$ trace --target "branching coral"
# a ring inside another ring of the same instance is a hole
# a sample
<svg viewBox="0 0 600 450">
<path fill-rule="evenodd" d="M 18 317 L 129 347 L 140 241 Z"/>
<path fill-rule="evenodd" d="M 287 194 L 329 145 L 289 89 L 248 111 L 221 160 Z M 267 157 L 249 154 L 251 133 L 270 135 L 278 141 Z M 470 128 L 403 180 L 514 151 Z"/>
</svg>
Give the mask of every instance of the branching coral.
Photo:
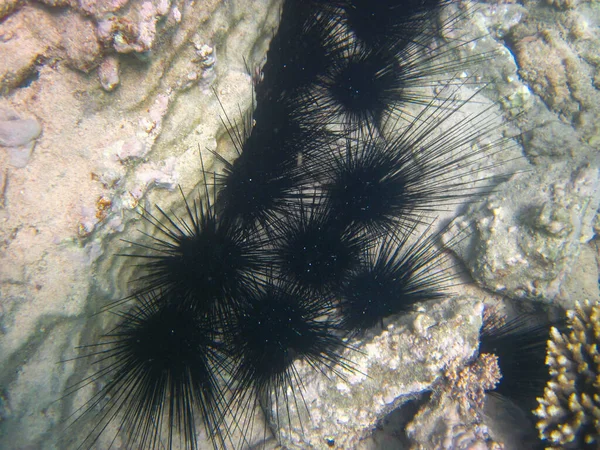
<svg viewBox="0 0 600 450">
<path fill-rule="evenodd" d="M 562 333 L 553 326 L 548 344 L 546 363 L 549 367 L 551 379 L 546 386 L 543 397 L 538 399 L 539 407 L 533 412 L 539 419 L 537 426 L 541 437 L 549 444 L 548 449 L 570 448 L 585 449 L 597 448 L 600 444 L 600 356 L 598 349 L 600 342 L 600 305 L 596 304 L 592 305 L 587 301 L 567 313 L 569 332 Z"/>
</svg>

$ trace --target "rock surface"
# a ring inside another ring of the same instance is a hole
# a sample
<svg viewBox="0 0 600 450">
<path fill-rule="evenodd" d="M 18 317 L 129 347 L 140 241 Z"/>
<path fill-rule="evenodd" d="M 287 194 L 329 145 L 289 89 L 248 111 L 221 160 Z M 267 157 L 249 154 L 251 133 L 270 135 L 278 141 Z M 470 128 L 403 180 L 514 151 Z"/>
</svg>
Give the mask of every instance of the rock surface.
<svg viewBox="0 0 600 450">
<path fill-rule="evenodd" d="M 78 355 L 77 345 L 91 343 L 110 323 L 110 316 L 90 316 L 108 301 L 125 295 L 128 263 L 115 255 L 124 245 L 118 238 L 135 239 L 141 226 L 136 208 L 140 203 L 154 211 L 154 203 L 165 207 L 182 202 L 176 187 L 180 184 L 186 193 L 193 192 L 200 172 L 200 151 L 208 169 L 214 167 L 208 148 L 232 157 L 220 118 L 225 112 L 233 119 L 251 106 L 251 78 L 246 72 L 245 62 L 254 67 L 264 59 L 269 41 L 277 25 L 280 1 L 189 2 L 177 1 L 70 1 L 25 2 L 0 24 L 0 112 L 0 138 L 6 150 L 0 148 L 0 333 L 0 447 L 8 449 L 70 449 L 58 441 L 68 435 L 80 443 L 85 429 L 64 431 L 73 397 L 62 398 L 67 388 L 90 369 L 82 362 L 58 363 Z M 107 50 L 96 25 L 99 17 L 133 17 L 134 12 L 148 18 L 143 37 L 152 48 L 151 54 L 118 54 L 114 48 Z M 36 143 L 34 153 L 14 155 L 32 143 Z M 99 63 L 102 76 L 98 80 L 95 69 Z M 226 110 L 220 108 L 215 92 Z"/>
<path fill-rule="evenodd" d="M 458 229 L 469 228 L 470 238 L 463 241 L 455 249 L 475 279 L 487 288 L 513 298 L 537 298 L 551 302 L 559 293 L 561 285 L 571 270 L 578 257 L 581 243 L 589 241 L 594 235 L 593 226 L 600 203 L 600 178 L 598 163 L 591 163 L 574 169 L 568 164 L 557 164 L 549 166 L 535 166 L 532 171 L 517 175 L 511 181 L 500 186 L 495 193 L 479 205 L 473 206 L 456 221 Z"/>
<path fill-rule="evenodd" d="M 13 119 L 11 120 L 0 120 L 0 145 L 7 147 L 17 147 L 25 145 L 34 140 L 39 136 L 42 130 L 38 121 L 34 119 Z"/>
<path fill-rule="evenodd" d="M 360 441 L 371 435 L 372 431 L 383 417 L 418 393 L 431 389 L 433 384 L 450 364 L 464 363 L 473 356 L 478 344 L 481 321 L 482 304 L 473 298 L 461 298 L 423 306 L 422 310 L 399 319 L 388 321 L 384 331 L 375 330 L 358 340 L 349 342 L 361 351 L 346 350 L 343 356 L 355 364 L 357 371 L 349 373 L 342 371 L 345 381 L 328 372 L 324 376 L 305 364 L 296 364 L 297 371 L 306 389 L 301 394 L 310 411 L 310 419 L 300 399 L 300 391 L 296 385 L 298 402 L 289 401 L 291 425 L 287 421 L 282 408 L 278 417 L 286 422 L 279 430 L 282 446 L 299 449 L 356 448 Z"/>
</svg>

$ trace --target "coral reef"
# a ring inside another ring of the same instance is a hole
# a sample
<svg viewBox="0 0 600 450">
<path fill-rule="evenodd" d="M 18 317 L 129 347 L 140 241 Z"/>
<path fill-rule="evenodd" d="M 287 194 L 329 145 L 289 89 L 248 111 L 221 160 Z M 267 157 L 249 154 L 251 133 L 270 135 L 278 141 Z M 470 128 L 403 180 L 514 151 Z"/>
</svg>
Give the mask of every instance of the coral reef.
<svg viewBox="0 0 600 450">
<path fill-rule="evenodd" d="M 454 449 L 480 449 L 499 450 L 504 448 L 502 444 L 492 439 L 486 426 L 483 422 L 481 412 L 484 406 L 486 390 L 494 389 L 501 377 L 496 355 L 483 353 L 466 365 L 464 361 L 452 360 L 445 370 L 444 375 L 436 385 L 431 401 L 416 414 L 406 428 L 406 433 L 413 448 L 423 450 L 432 448 L 449 450 Z"/>
<path fill-rule="evenodd" d="M 111 256 L 123 248 L 120 239 L 133 240 L 138 228 L 149 231 L 134 211 L 140 205 L 152 210 L 154 203 L 177 210 L 182 196 L 173 190 L 179 183 L 188 194 L 198 182 L 200 150 L 210 171 L 217 170 L 205 149 L 217 151 L 230 161 L 235 155 L 224 133 L 213 91 L 218 94 L 229 117 L 237 118 L 251 107 L 251 78 L 245 69 L 259 67 L 277 24 L 281 1 L 85 0 L 5 0 L 0 4 L 0 107 L 21 120 L 35 120 L 44 132 L 36 134 L 34 122 L 29 122 L 28 142 L 23 146 L 0 149 L 0 391 L 0 447 L 51 449 L 70 402 L 61 398 L 70 381 L 85 376 L 88 367 L 77 362 L 55 363 L 73 357 L 73 346 L 90 341 L 115 324 L 109 319 L 88 318 L 108 298 L 119 298 L 132 272 L 126 261 Z M 520 127 L 530 172 L 510 179 L 498 194 L 463 217 L 476 219 L 472 238 L 459 253 L 482 286 L 513 295 L 533 293 L 548 301 L 556 301 L 566 278 L 575 287 L 597 282 L 597 271 L 578 270 L 588 260 L 574 264 L 583 247 L 589 260 L 598 259 L 598 252 L 584 243 L 600 230 L 596 209 L 598 128 L 599 43 L 597 3 L 573 0 L 526 1 L 522 2 L 484 2 L 466 13 L 446 37 L 467 30 L 486 38 L 469 42 L 448 56 L 461 58 L 475 51 L 497 51 L 497 58 L 477 70 L 480 78 L 489 82 L 485 94 L 526 111 L 513 122 Z M 370 377 L 381 383 L 364 380 L 349 395 L 316 396 L 313 420 L 318 424 L 325 410 L 324 429 L 305 429 L 303 438 L 293 435 L 287 440 L 304 449 L 309 441 L 320 447 L 369 442 L 367 437 L 385 413 L 443 377 L 446 351 L 460 354 L 463 362 L 474 349 L 472 334 L 478 323 L 479 308 L 448 301 L 427 305 L 425 312 L 398 324 L 390 321 L 381 336 L 365 344 Z M 411 444 L 429 449 L 433 443 L 487 445 L 471 419 L 460 414 L 459 399 L 448 394 L 424 406 L 436 412 L 413 418 L 423 432 L 411 432 Z M 418 341 L 419 355 L 402 360 L 401 371 L 382 348 L 406 350 L 417 333 L 431 333 Z M 479 300 L 490 295 L 469 285 L 458 288 Z M 470 2 L 456 2 L 447 14 L 464 13 Z M 427 352 L 438 343 L 442 356 L 432 363 Z M 440 418 L 441 428 L 427 430 L 422 423 Z M 442 323 L 443 337 L 430 323 Z M 335 408 L 335 401 L 343 401 L 344 412 Z M 405 332 L 401 340 L 394 330 Z M 522 206 L 529 214 L 519 215 Z"/>
<path fill-rule="evenodd" d="M 586 301 L 567 313 L 569 331 L 562 333 L 556 328 L 552 328 L 548 347 L 546 363 L 549 367 L 551 378 L 546 387 L 542 398 L 538 398 L 539 406 L 533 413 L 539 418 L 537 425 L 540 435 L 548 449 L 555 450 L 567 448 L 594 449 L 600 445 L 600 355 L 598 351 L 600 344 L 600 305 Z"/>
<path fill-rule="evenodd" d="M 598 27 L 593 25 L 597 19 L 589 4 L 578 5 L 577 0 L 548 0 L 557 10 L 549 9 L 549 14 L 530 14 L 511 30 L 507 38 L 514 52 L 519 68 L 519 74 L 542 99 L 549 108 L 567 121 L 577 123 L 579 132 L 587 139 L 598 139 L 598 129 L 593 119 L 599 115 L 600 95 L 594 80 L 597 72 L 598 56 L 600 49 Z"/>
<path fill-rule="evenodd" d="M 355 448 L 360 441 L 368 437 L 382 418 L 417 393 L 432 389 L 437 380 L 451 363 L 463 363 L 471 358 L 476 348 L 481 319 L 482 306 L 476 299 L 467 297 L 423 304 L 419 311 L 398 319 L 385 320 L 383 331 L 373 330 L 362 337 L 350 341 L 350 346 L 362 349 L 358 354 L 349 348 L 341 355 L 352 360 L 362 373 L 344 373 L 345 382 L 340 381 L 333 383 L 314 373 L 307 363 L 296 362 L 296 369 L 307 390 L 303 393 L 304 402 L 309 407 L 310 419 L 303 406 L 290 404 L 291 423 L 280 429 L 281 444 L 288 448 L 322 448 L 324 441 L 335 442 L 334 448 Z M 415 436 L 415 442 L 419 442 L 419 436 Z"/>
<path fill-rule="evenodd" d="M 594 163 L 583 165 L 574 169 L 564 164 L 535 167 L 532 172 L 517 175 L 508 183 L 504 184 L 484 202 L 470 207 L 466 213 L 457 220 L 456 225 L 459 229 L 469 228 L 473 233 L 457 247 L 457 253 L 466 264 L 474 278 L 486 288 L 514 298 L 534 297 L 549 301 L 556 297 L 565 278 L 569 273 L 578 256 L 581 243 L 594 237 L 593 225 L 600 202 L 600 176 L 598 166 Z"/>
</svg>

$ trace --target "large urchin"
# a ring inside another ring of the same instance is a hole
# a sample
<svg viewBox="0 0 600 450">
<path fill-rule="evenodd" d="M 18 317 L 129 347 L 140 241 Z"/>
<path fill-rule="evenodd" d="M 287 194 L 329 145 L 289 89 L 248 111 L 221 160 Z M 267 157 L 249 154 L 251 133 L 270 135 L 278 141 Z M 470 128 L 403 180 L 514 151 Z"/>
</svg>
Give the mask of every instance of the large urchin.
<svg viewBox="0 0 600 450">
<path fill-rule="evenodd" d="M 94 425 L 78 448 L 92 448 L 104 433 L 115 430 L 112 442 L 119 438 L 124 448 L 163 449 L 177 448 L 177 442 L 182 442 L 187 450 L 199 449 L 200 421 L 215 449 L 225 447 L 230 431 L 224 426 L 223 417 L 226 410 L 225 385 L 228 364 L 222 343 L 215 339 L 220 326 L 197 311 L 171 291 L 167 293 L 149 293 L 137 297 L 135 306 L 128 311 L 116 313 L 121 320 L 115 327 L 103 336 L 98 344 L 83 347 L 85 354 L 77 358 L 93 359 L 92 366 L 98 367 L 94 374 L 70 388 L 74 392 L 102 378 L 104 382 L 100 390 L 75 412 L 72 427 L 87 417 Z"/>
<path fill-rule="evenodd" d="M 291 421 L 290 410 L 308 409 L 303 400 L 303 385 L 295 366 L 296 361 L 303 360 L 314 370 L 323 373 L 331 373 L 343 378 L 344 372 L 356 370 L 352 363 L 342 356 L 342 352 L 349 345 L 339 337 L 339 329 L 332 315 L 334 311 L 331 298 L 311 292 L 295 283 L 280 279 L 270 278 L 265 284 L 257 285 L 255 291 L 245 299 L 242 307 L 234 313 L 227 329 L 228 350 L 232 358 L 232 375 L 234 395 L 231 410 L 247 439 L 253 426 L 253 409 L 260 404 L 264 410 L 274 415 L 268 419 L 279 429 Z"/>
<path fill-rule="evenodd" d="M 251 276 L 261 272 L 267 255 L 263 249 L 263 239 L 258 231 L 247 230 L 234 223 L 221 219 L 212 206 L 206 189 L 205 200 L 185 201 L 185 216 L 181 217 L 172 212 L 168 213 L 158 207 L 159 217 L 145 210 L 143 218 L 151 224 L 155 231 L 153 235 L 147 235 L 149 242 L 130 242 L 134 247 L 144 249 L 144 254 L 121 253 L 140 260 L 138 264 L 141 273 L 133 282 L 135 295 L 160 290 L 166 293 L 173 293 L 182 301 L 201 312 L 222 318 L 227 316 L 237 296 L 244 292 Z"/>
<path fill-rule="evenodd" d="M 346 226 L 351 226 L 376 237 L 399 228 L 411 229 L 415 223 L 433 219 L 441 209 L 479 196 L 492 189 L 497 180 L 486 176 L 495 165 L 492 156 L 507 142 L 507 138 L 491 138 L 492 133 L 497 125 L 497 115 L 490 109 L 466 115 L 461 110 L 466 103 L 458 100 L 441 100 L 440 104 L 432 103 L 425 107 L 414 121 L 387 138 L 372 130 L 364 130 L 350 134 L 344 139 L 328 147 L 327 158 L 323 158 L 320 164 L 311 164 L 308 169 L 319 182 L 325 204 L 330 215 L 335 217 Z M 472 147 L 473 140 L 489 137 L 489 144 L 476 149 Z"/>
<path fill-rule="evenodd" d="M 366 245 L 370 238 L 363 234 L 355 233 L 331 215 L 323 206 L 318 204 L 318 200 L 315 195 L 312 204 L 301 203 L 296 210 L 291 212 L 276 224 L 277 233 L 274 241 L 273 260 L 281 277 L 296 283 L 312 292 L 323 293 L 330 293 L 335 287 L 340 285 L 352 269 L 358 263 L 361 249 Z"/>
</svg>

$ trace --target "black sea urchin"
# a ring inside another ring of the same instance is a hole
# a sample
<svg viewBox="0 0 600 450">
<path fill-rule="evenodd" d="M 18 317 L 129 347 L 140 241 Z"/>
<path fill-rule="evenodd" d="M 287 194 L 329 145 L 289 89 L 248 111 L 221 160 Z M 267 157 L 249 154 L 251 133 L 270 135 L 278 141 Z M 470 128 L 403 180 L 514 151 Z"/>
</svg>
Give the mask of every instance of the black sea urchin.
<svg viewBox="0 0 600 450">
<path fill-rule="evenodd" d="M 422 42 L 423 37 L 432 37 L 444 26 L 449 24 L 436 25 L 436 19 L 441 8 L 450 3 L 450 0 L 381 0 L 377 1 L 363 0 L 336 0 L 335 2 L 340 8 L 345 21 L 348 26 L 356 35 L 359 40 L 373 49 L 380 48 L 387 49 L 391 53 L 395 53 L 404 48 L 411 43 Z"/>
<path fill-rule="evenodd" d="M 326 209 L 316 204 L 316 196 L 313 205 L 308 206 L 301 202 L 298 208 L 276 223 L 277 237 L 274 242 L 274 260 L 282 277 L 292 281 L 313 292 L 328 293 L 341 284 L 350 271 L 358 262 L 361 249 L 367 244 L 370 238 L 362 234 L 358 234 L 343 226 L 331 218 Z"/>
<path fill-rule="evenodd" d="M 286 102 L 258 106 L 252 116 L 253 126 L 249 128 L 241 127 L 226 120 L 226 128 L 239 156 L 232 164 L 219 155 L 215 155 L 225 166 L 223 173 L 216 176 L 216 182 L 219 187 L 216 205 L 218 213 L 223 220 L 249 228 L 259 226 L 268 230 L 277 216 L 284 215 L 302 197 L 301 192 L 311 182 L 303 166 L 303 160 L 313 160 L 333 138 L 322 128 L 313 124 L 303 124 Z"/>
<path fill-rule="evenodd" d="M 542 396 L 545 385 L 549 378 L 548 370 L 545 364 L 547 342 L 550 336 L 550 329 L 556 325 L 561 325 L 563 321 L 553 321 L 542 315 L 536 316 L 522 313 L 510 319 L 494 310 L 487 310 L 482 328 L 479 349 L 480 354 L 485 353 L 497 355 L 502 378 L 492 393 L 508 398 L 525 411 L 531 412 L 536 405 L 536 398 Z"/>
<path fill-rule="evenodd" d="M 91 448 L 99 440 L 102 433 L 115 433 L 110 445 L 119 437 L 124 448 L 155 449 L 171 449 L 178 442 L 183 441 L 185 449 L 198 450 L 198 419 L 203 423 L 214 448 L 225 447 L 229 432 L 223 425 L 223 415 L 226 410 L 224 380 L 229 368 L 222 344 L 213 339 L 218 330 L 216 324 L 196 311 L 170 291 L 167 295 L 151 293 L 138 297 L 136 306 L 128 312 L 117 313 L 121 321 L 117 326 L 102 337 L 100 343 L 83 347 L 88 353 L 78 358 L 96 358 L 92 365 L 99 367 L 93 375 L 71 388 L 73 392 L 101 378 L 105 380 L 102 388 L 75 413 L 77 417 L 72 426 L 85 417 L 93 421 L 93 428 L 77 448 Z"/>
<path fill-rule="evenodd" d="M 375 127 L 381 130 L 390 118 L 411 117 L 407 110 L 407 105 L 426 105 L 435 97 L 429 90 L 440 85 L 457 83 L 456 74 L 477 63 L 492 57 L 490 53 L 479 53 L 458 61 L 450 56 L 460 48 L 473 43 L 472 39 L 452 38 L 443 43 L 437 43 L 437 48 L 432 51 L 432 41 L 439 31 L 450 29 L 460 16 L 450 17 L 437 26 L 434 18 L 446 1 L 412 1 L 384 0 L 380 2 L 345 1 L 333 2 L 337 6 L 328 8 L 329 13 L 324 15 L 330 22 L 330 34 L 333 38 L 335 51 L 329 51 L 329 61 L 322 70 L 316 71 L 314 81 L 303 86 L 287 97 L 297 104 L 296 109 L 304 115 L 307 121 L 331 125 L 343 124 L 348 128 Z"/>
<path fill-rule="evenodd" d="M 336 10 L 333 6 L 334 1 L 305 0 L 288 0 L 284 2 L 279 30 L 270 43 L 267 60 L 261 71 L 265 81 L 258 84 L 256 89 L 258 104 L 273 104 L 290 97 L 314 81 L 318 75 L 324 72 L 338 53 L 344 44 L 337 35 L 336 30 L 340 27 L 336 22 Z"/>
<path fill-rule="evenodd" d="M 155 228 L 157 236 L 149 236 L 151 240 L 148 244 L 136 243 L 131 244 L 146 251 L 141 254 L 124 254 L 128 256 L 142 259 L 139 265 L 143 272 L 134 282 L 137 294 L 158 290 L 175 294 L 178 298 L 199 311 L 222 319 L 227 316 L 237 296 L 245 291 L 250 277 L 261 273 L 268 257 L 263 248 L 263 242 L 259 233 L 246 230 L 235 223 L 222 220 L 215 212 L 209 200 L 208 188 L 206 188 L 206 201 L 194 200 L 191 204 L 185 200 L 186 217 L 181 218 L 173 213 L 169 214 L 158 207 L 161 217 L 157 217 L 146 211 L 143 217 Z"/>
<path fill-rule="evenodd" d="M 233 412 L 243 430 L 247 433 L 252 427 L 252 412 L 259 401 L 265 411 L 274 415 L 268 419 L 278 428 L 290 421 L 290 408 L 297 410 L 305 407 L 302 394 L 303 385 L 295 369 L 295 361 L 302 360 L 311 366 L 314 370 L 322 372 L 326 369 L 343 378 L 342 369 L 354 371 L 352 364 L 341 356 L 341 351 L 349 346 L 335 334 L 338 330 L 332 317 L 333 310 L 331 298 L 321 295 L 316 295 L 292 282 L 270 279 L 262 286 L 258 286 L 250 296 L 246 297 L 242 307 L 234 313 L 227 329 L 227 340 L 233 363 L 232 379 L 235 390 Z"/>
<path fill-rule="evenodd" d="M 445 255 L 444 250 L 436 247 L 440 233 L 429 234 L 429 226 L 416 240 L 412 230 L 404 230 L 388 235 L 364 250 L 360 265 L 350 273 L 338 293 L 340 301 L 341 327 L 352 333 L 357 333 L 381 323 L 387 317 L 412 311 L 416 303 L 445 297 L 451 280 L 456 279 L 456 274 L 452 273 L 450 264 Z"/>
<path fill-rule="evenodd" d="M 445 206 L 482 194 L 493 186 L 493 180 L 481 175 L 496 164 L 488 159 L 505 142 L 505 138 L 490 140 L 489 144 L 476 149 L 471 148 L 473 140 L 485 137 L 495 129 L 496 115 L 490 110 L 463 116 L 459 112 L 464 103 L 457 101 L 443 100 L 439 105 L 429 104 L 412 123 L 404 128 L 395 136 L 384 138 L 374 131 L 364 131 L 349 135 L 341 144 L 329 146 L 329 158 L 323 158 L 320 164 L 311 164 L 308 169 L 319 182 L 329 214 L 344 225 L 366 230 L 370 234 L 377 236 L 399 227 L 407 229 L 427 215 L 432 216 Z"/>
<path fill-rule="evenodd" d="M 379 48 L 372 49 L 356 42 L 350 42 L 332 60 L 326 71 L 320 74 L 314 83 L 299 93 L 295 100 L 298 104 L 297 110 L 306 117 L 306 121 L 335 125 L 342 123 L 347 129 L 354 130 L 364 127 L 382 130 L 390 119 L 396 120 L 404 117 L 411 118 L 406 109 L 407 105 L 427 105 L 433 100 L 442 100 L 429 92 L 430 88 L 441 85 L 464 84 L 464 80 L 457 83 L 454 73 L 465 68 L 469 64 L 489 57 L 489 55 L 476 55 L 468 61 L 444 61 L 445 53 L 450 52 L 452 47 L 440 49 L 436 54 L 429 55 L 416 45 L 411 45 L 404 49 L 400 56 L 392 55 Z"/>
</svg>

